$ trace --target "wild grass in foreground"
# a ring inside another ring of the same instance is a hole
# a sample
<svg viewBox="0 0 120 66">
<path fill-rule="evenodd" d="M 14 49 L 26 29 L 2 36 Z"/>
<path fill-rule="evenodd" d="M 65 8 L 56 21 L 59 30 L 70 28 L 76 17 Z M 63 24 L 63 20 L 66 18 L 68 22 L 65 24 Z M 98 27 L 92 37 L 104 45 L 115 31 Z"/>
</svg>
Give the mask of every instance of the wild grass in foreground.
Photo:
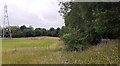
<svg viewBox="0 0 120 66">
<path fill-rule="evenodd" d="M 44 38 L 40 39 L 3 39 L 3 57 L 2 55 L 3 60 L 3 64 L 76 64 L 74 63 L 79 64 L 118 64 L 118 59 L 119 61 L 118 54 L 118 43 L 117 41 L 111 42 L 107 44 L 100 44 L 96 46 L 91 47 L 88 49 L 82 52 L 68 52 L 63 50 L 64 46 L 62 42 L 57 39 L 51 38 L 47 39 L 49 38 Z M 47 44 L 45 45 L 43 45 L 43 44 Z M 24 45 L 25 43 L 25 47 Z M 41 44 L 42 44 L 41 46 L 40 44 Z"/>
<path fill-rule="evenodd" d="M 118 56 L 118 43 L 119 45 L 118 41 L 115 41 L 111 42 L 107 44 L 100 44 L 96 46 L 91 47 L 86 50 L 82 52 L 65 52 L 63 53 L 66 58 L 69 64 L 70 63 L 74 63 L 79 64 L 77 63 L 84 64 L 118 64 L 119 60 L 120 60 Z"/>
</svg>

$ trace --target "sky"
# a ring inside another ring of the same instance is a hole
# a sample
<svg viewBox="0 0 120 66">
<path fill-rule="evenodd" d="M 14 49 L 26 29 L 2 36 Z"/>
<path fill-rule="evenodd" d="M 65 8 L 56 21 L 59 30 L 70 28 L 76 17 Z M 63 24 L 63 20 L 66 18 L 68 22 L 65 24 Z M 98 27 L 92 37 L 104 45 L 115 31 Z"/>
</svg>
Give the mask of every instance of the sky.
<svg viewBox="0 0 120 66">
<path fill-rule="evenodd" d="M 62 17 L 58 12 L 60 7 L 59 7 L 58 3 L 59 5 L 59 1 L 57 0 L 0 0 L 0 22 L 1 26 L 3 24 L 4 14 L 4 7 L 5 3 L 7 4 L 8 8 L 8 13 L 10 25 L 15 26 L 19 26 L 24 25 L 28 26 L 30 25 L 34 27 L 34 28 L 38 28 L 38 27 L 42 28 L 46 28 L 48 29 L 52 27 L 54 27 L 55 28 L 64 26 L 64 21 Z"/>
</svg>

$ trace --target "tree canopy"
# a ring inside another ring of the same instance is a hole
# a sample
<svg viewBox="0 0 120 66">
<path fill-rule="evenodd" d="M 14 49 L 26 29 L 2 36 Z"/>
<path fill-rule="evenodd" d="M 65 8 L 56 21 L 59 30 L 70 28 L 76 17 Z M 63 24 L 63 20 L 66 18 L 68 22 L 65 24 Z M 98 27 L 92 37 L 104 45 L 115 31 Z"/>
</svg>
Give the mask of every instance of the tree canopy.
<svg viewBox="0 0 120 66">
<path fill-rule="evenodd" d="M 24 25 L 20 26 L 21 27 L 17 26 L 10 26 L 12 34 L 13 39 L 14 38 L 25 37 L 29 37 L 42 36 L 46 36 L 59 37 L 60 35 L 59 36 L 60 28 L 59 27 L 57 28 L 56 29 L 51 27 L 50 29 L 40 28 L 35 28 L 35 29 L 31 26 L 27 27 Z M 7 37 L 7 33 L 5 33 L 5 37 Z M 1 30 L 2 30 L 2 29 L 1 28 Z M 1 35 L 2 37 L 2 34 Z"/>
<path fill-rule="evenodd" d="M 112 3 L 113 2 L 108 3 L 90 2 L 82 3 L 84 2 L 60 2 L 60 6 L 61 6 L 59 13 L 64 17 L 65 21 L 65 26 L 63 32 L 62 38 L 63 40 L 67 46 L 69 50 L 81 50 L 81 46 L 82 47 L 86 48 L 85 47 L 91 44 L 91 45 L 95 45 L 100 42 L 101 39 L 119 39 L 120 37 L 120 12 L 119 14 L 120 10 L 120 2 Z"/>
</svg>

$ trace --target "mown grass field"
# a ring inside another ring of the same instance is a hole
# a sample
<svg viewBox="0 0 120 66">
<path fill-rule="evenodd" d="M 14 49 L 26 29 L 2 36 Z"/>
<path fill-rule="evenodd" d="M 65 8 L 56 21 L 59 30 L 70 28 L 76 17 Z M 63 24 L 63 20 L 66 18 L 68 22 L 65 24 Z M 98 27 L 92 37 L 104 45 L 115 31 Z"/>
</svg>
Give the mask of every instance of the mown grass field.
<svg viewBox="0 0 120 66">
<path fill-rule="evenodd" d="M 3 42 L 2 47 L 3 47 L 2 54 L 3 52 L 2 56 L 2 60 L 3 64 L 76 64 L 74 63 L 79 64 L 118 64 L 119 59 L 118 56 L 118 45 L 119 43 L 117 41 L 111 42 L 108 44 L 102 44 L 95 46 L 89 48 L 81 52 L 68 52 L 63 50 L 64 48 L 63 42 L 58 38 L 48 37 L 42 37 L 38 38 L 19 38 L 7 39 L 3 39 L 2 42 Z"/>
</svg>

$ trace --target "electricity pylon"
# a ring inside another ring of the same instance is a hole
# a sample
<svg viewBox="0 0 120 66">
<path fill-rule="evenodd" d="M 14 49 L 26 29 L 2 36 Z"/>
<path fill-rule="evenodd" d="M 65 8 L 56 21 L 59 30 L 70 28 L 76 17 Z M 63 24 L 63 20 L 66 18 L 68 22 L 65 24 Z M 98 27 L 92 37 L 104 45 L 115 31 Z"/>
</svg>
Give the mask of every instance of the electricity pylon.
<svg viewBox="0 0 120 66">
<path fill-rule="evenodd" d="M 0 39 L 2 36 L 2 28 L 0 24 Z"/>
<path fill-rule="evenodd" d="M 5 3 L 4 10 L 4 18 L 3 27 L 3 31 L 2 35 L 3 33 L 3 38 L 7 37 L 8 38 L 12 38 L 11 29 L 8 16 L 7 5 Z"/>
</svg>

